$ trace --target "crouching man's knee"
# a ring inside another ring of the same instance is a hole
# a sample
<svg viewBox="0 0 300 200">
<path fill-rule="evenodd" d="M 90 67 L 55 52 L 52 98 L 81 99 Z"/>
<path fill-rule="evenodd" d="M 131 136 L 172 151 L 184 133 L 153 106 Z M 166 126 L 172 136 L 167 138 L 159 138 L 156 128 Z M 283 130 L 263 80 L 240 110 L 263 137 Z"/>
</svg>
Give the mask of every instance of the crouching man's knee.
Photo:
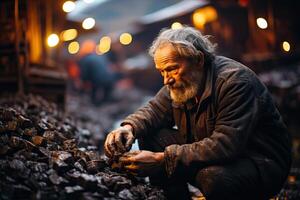
<svg viewBox="0 0 300 200">
<path fill-rule="evenodd" d="M 210 198 L 215 199 L 214 197 L 220 196 L 225 192 L 226 188 L 225 188 L 227 184 L 224 175 L 223 168 L 218 166 L 211 166 L 198 171 L 198 172 L 196 176 L 196 180 L 195 184 L 201 191 L 208 200 Z"/>
<path fill-rule="evenodd" d="M 220 166 L 210 166 L 202 169 L 197 172 L 195 179 L 195 184 L 201 191 L 208 200 L 213 199 L 263 199 L 262 182 L 258 171 L 251 161 L 246 160 L 242 160 L 237 162 L 230 165 Z"/>
</svg>

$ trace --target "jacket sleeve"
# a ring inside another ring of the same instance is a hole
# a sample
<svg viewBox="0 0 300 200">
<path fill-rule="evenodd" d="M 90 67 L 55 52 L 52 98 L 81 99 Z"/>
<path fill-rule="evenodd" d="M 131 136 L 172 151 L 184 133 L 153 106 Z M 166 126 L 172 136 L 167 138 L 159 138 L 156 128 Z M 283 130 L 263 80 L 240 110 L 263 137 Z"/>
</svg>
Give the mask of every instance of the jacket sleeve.
<svg viewBox="0 0 300 200">
<path fill-rule="evenodd" d="M 128 124 L 132 125 L 133 127 L 135 137 L 138 138 L 149 134 L 149 132 L 161 127 L 172 127 L 174 123 L 172 111 L 172 105 L 171 100 L 168 89 L 164 86 L 156 95 L 156 96 L 151 100 L 144 106 L 139 109 L 134 113 L 125 118 L 121 124 L 121 125 Z"/>
<path fill-rule="evenodd" d="M 190 144 L 180 145 L 174 145 L 168 146 L 165 150 L 165 162 L 168 175 L 170 176 L 180 168 L 194 165 L 202 167 L 208 164 L 215 164 L 228 161 L 235 158 L 244 151 L 251 129 L 255 126 L 258 108 L 255 92 L 251 84 L 248 80 L 240 80 L 228 84 L 225 82 L 221 88 L 217 100 L 217 111 L 215 127 L 211 136 L 203 139 L 203 140 Z"/>
</svg>

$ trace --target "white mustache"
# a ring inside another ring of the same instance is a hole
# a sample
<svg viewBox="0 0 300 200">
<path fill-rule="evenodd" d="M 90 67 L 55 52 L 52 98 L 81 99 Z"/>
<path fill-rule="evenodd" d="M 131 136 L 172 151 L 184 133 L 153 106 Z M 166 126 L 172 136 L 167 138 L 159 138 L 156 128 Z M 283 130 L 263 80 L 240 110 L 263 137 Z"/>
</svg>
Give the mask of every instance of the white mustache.
<svg viewBox="0 0 300 200">
<path fill-rule="evenodd" d="M 182 89 L 186 88 L 186 84 L 185 84 L 181 82 L 176 82 L 178 83 L 174 83 L 173 85 L 168 85 L 168 88 L 171 89 Z"/>
</svg>

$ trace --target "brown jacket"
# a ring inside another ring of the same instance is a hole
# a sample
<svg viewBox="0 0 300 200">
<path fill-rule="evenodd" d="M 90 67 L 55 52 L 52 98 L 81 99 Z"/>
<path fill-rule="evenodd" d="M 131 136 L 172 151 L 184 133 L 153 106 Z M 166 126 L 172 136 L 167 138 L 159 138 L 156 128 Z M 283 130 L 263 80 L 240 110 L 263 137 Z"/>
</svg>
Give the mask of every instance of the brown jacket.
<svg viewBox="0 0 300 200">
<path fill-rule="evenodd" d="M 122 122 L 131 124 L 134 128 L 134 133 L 136 137 L 142 137 L 152 132 L 156 129 L 177 126 L 180 134 L 185 138 L 187 144 L 181 145 L 170 145 L 165 150 L 165 158 L 166 168 L 169 175 L 174 174 L 180 168 L 188 168 L 191 166 L 204 167 L 208 165 L 220 164 L 237 159 L 240 157 L 247 157 L 253 160 L 260 171 L 263 179 L 266 184 L 271 184 L 275 171 L 273 170 L 274 166 L 281 169 L 281 179 L 285 179 L 288 173 L 291 162 L 291 150 L 290 137 L 278 111 L 275 106 L 271 97 L 265 86 L 249 68 L 231 59 L 220 56 L 216 56 L 211 65 L 207 67 L 206 74 L 205 89 L 198 103 L 195 98 L 184 104 L 175 104 L 171 99 L 167 87 L 163 87 L 153 99 L 146 105 L 133 114 L 128 117 Z"/>
</svg>

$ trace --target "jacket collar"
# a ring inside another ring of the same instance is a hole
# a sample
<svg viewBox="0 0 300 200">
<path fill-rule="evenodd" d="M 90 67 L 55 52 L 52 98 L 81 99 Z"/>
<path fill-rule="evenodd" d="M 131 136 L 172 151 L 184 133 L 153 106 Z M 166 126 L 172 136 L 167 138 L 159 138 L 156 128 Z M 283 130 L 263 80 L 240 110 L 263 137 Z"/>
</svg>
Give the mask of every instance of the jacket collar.
<svg viewBox="0 0 300 200">
<path fill-rule="evenodd" d="M 211 97 L 212 93 L 213 86 L 214 82 L 214 78 L 215 70 L 214 61 L 212 61 L 211 64 L 209 64 L 206 70 L 204 78 L 205 76 L 206 78 L 205 83 L 204 90 L 200 98 L 197 98 L 195 97 L 191 99 L 184 103 L 177 103 L 173 101 L 172 102 L 172 106 L 175 108 L 182 108 L 182 109 L 186 106 L 187 109 L 190 110 L 196 106 L 196 105 L 200 105 L 200 106 Z M 198 100 L 199 99 L 201 100 Z"/>
</svg>

